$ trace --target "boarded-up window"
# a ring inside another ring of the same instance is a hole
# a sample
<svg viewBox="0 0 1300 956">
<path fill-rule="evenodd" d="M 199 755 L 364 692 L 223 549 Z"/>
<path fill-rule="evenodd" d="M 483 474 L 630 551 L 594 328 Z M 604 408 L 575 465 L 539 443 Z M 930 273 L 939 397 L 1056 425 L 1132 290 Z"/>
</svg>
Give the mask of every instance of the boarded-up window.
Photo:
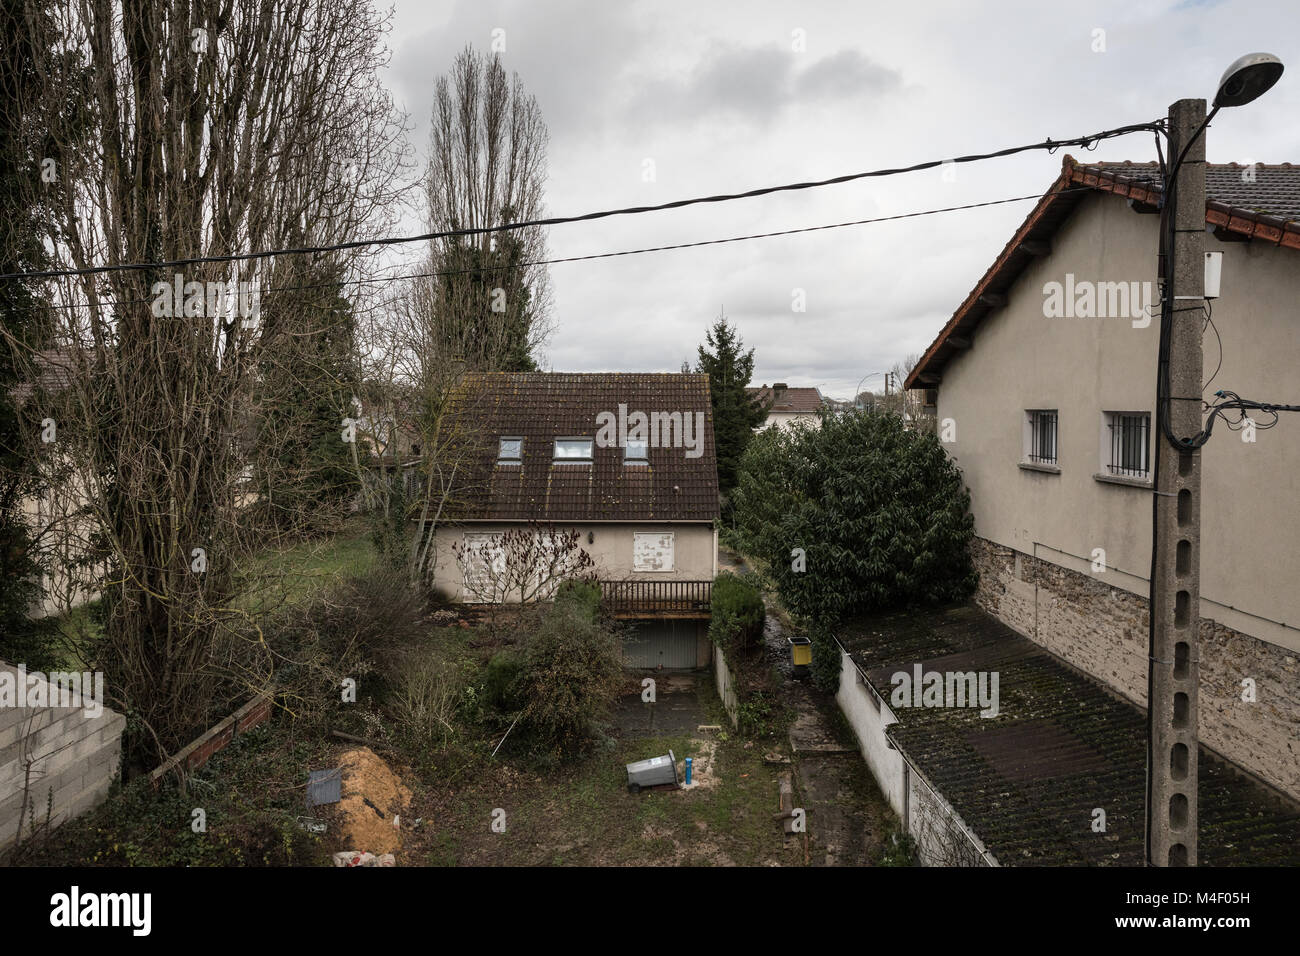
<svg viewBox="0 0 1300 956">
<path fill-rule="evenodd" d="M 674 533 L 634 533 L 633 550 L 633 571 L 674 571 Z"/>
<path fill-rule="evenodd" d="M 461 560 L 464 576 L 464 599 L 469 602 L 492 603 L 501 601 L 501 579 L 505 570 L 505 557 L 499 535 L 487 533 L 466 533 L 464 537 L 465 548 Z"/>
</svg>

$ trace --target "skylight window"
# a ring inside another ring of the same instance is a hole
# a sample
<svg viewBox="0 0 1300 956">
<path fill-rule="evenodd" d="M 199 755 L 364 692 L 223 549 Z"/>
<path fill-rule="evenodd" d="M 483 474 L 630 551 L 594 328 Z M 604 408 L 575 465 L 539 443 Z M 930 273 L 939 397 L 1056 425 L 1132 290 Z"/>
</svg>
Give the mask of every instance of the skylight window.
<svg viewBox="0 0 1300 956">
<path fill-rule="evenodd" d="M 554 460 L 562 462 L 588 463 L 592 461 L 593 446 L 594 440 L 590 438 L 565 438 L 555 440 L 554 447 Z"/>
<path fill-rule="evenodd" d="M 522 463 L 522 445 L 523 439 L 518 437 L 502 437 L 499 442 L 498 464 L 518 465 Z"/>
<path fill-rule="evenodd" d="M 645 440 L 627 439 L 624 450 L 624 458 L 625 464 L 648 464 L 648 442 Z"/>
</svg>

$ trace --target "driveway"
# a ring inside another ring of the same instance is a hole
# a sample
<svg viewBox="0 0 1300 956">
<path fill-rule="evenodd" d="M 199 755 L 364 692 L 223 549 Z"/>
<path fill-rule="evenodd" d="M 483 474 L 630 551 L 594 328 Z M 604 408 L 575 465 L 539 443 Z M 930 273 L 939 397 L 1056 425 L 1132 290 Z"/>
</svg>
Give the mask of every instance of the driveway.
<svg viewBox="0 0 1300 956">
<path fill-rule="evenodd" d="M 646 670 L 629 672 L 627 688 L 617 699 L 614 716 L 618 734 L 622 739 L 693 733 L 706 721 L 705 709 L 700 699 L 697 681 L 708 681 L 709 672 L 691 673 Z M 644 702 L 642 681 L 646 678 L 654 680 L 654 703 Z"/>
</svg>

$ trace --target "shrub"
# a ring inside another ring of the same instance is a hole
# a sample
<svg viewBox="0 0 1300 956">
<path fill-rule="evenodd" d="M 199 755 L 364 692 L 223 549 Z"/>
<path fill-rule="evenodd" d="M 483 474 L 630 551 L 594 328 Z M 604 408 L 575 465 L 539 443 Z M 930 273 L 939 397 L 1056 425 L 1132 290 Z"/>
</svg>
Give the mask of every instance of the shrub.
<svg viewBox="0 0 1300 956">
<path fill-rule="evenodd" d="M 461 668 L 424 648 L 415 646 L 389 659 L 398 666 L 384 674 L 391 688 L 388 696 L 387 709 L 400 735 L 418 750 L 433 740 L 440 740 L 444 748 L 458 734 L 457 717 L 464 703 L 468 683 Z"/>
<path fill-rule="evenodd" d="M 810 629 L 809 636 L 812 642 L 812 663 L 810 669 L 813 682 L 816 687 L 826 693 L 834 693 L 838 691 L 842 666 L 842 655 L 828 627 L 816 624 Z"/>
<path fill-rule="evenodd" d="M 819 426 L 790 430 L 769 429 L 756 435 L 743 456 L 735 500 L 738 533 L 745 550 L 764 562 L 785 606 L 798 618 L 830 622 L 863 611 L 964 599 L 972 593 L 977 579 L 967 550 L 974 531 L 968 495 L 960 473 L 934 434 L 907 427 L 897 415 L 858 414 L 824 414 Z M 803 561 L 792 561 L 794 549 L 803 549 Z"/>
<path fill-rule="evenodd" d="M 282 608 L 262 629 L 278 660 L 276 681 L 291 713 L 302 716 L 336 714 L 340 702 L 339 685 L 344 676 L 356 679 L 373 672 L 377 663 L 385 674 L 400 673 L 405 661 L 405 648 L 414 645 L 427 631 L 423 598 L 411 589 L 405 574 L 379 563 L 363 574 L 347 578 L 317 593 L 308 603 Z"/>
<path fill-rule="evenodd" d="M 520 673 L 512 686 L 524 707 L 518 727 L 531 741 L 534 754 L 553 756 L 572 754 L 583 750 L 594 737 L 597 722 L 607 714 L 622 679 L 620 646 L 616 632 L 591 616 L 587 607 L 577 600 L 564 600 L 549 606 L 531 626 L 525 621 L 522 651 Z"/>
<path fill-rule="evenodd" d="M 585 611 L 593 621 L 597 619 L 600 613 L 602 598 L 600 586 L 594 581 L 579 579 L 571 579 L 562 583 L 557 590 L 555 597 L 555 604 L 572 603 Z"/>
<path fill-rule="evenodd" d="M 743 647 L 755 642 L 761 637 L 765 616 L 765 609 L 761 591 L 752 578 L 739 576 L 730 572 L 722 572 L 715 578 L 712 589 L 711 606 L 712 610 L 709 633 L 714 643 L 724 648 Z"/>
<path fill-rule="evenodd" d="M 486 666 L 483 683 L 482 699 L 485 706 L 500 713 L 512 712 L 518 708 L 515 686 L 522 669 L 522 664 L 518 655 L 509 651 L 502 651 L 494 654 Z"/>
</svg>

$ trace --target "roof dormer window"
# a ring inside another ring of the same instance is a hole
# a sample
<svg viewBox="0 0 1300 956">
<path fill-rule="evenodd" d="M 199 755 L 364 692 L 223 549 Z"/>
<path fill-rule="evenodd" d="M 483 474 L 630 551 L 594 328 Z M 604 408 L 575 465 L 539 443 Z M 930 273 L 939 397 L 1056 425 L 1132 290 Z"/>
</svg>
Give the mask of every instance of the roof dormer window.
<svg viewBox="0 0 1300 956">
<path fill-rule="evenodd" d="M 556 438 L 554 444 L 554 461 L 564 463 L 591 463 L 593 456 L 593 448 L 594 440 L 590 438 Z"/>
<path fill-rule="evenodd" d="M 519 437 L 503 437 L 499 439 L 498 465 L 522 465 L 522 447 L 523 439 Z"/>
<path fill-rule="evenodd" d="M 643 439 L 630 439 L 626 441 L 624 448 L 624 465 L 643 465 L 648 464 L 648 442 Z"/>
</svg>

